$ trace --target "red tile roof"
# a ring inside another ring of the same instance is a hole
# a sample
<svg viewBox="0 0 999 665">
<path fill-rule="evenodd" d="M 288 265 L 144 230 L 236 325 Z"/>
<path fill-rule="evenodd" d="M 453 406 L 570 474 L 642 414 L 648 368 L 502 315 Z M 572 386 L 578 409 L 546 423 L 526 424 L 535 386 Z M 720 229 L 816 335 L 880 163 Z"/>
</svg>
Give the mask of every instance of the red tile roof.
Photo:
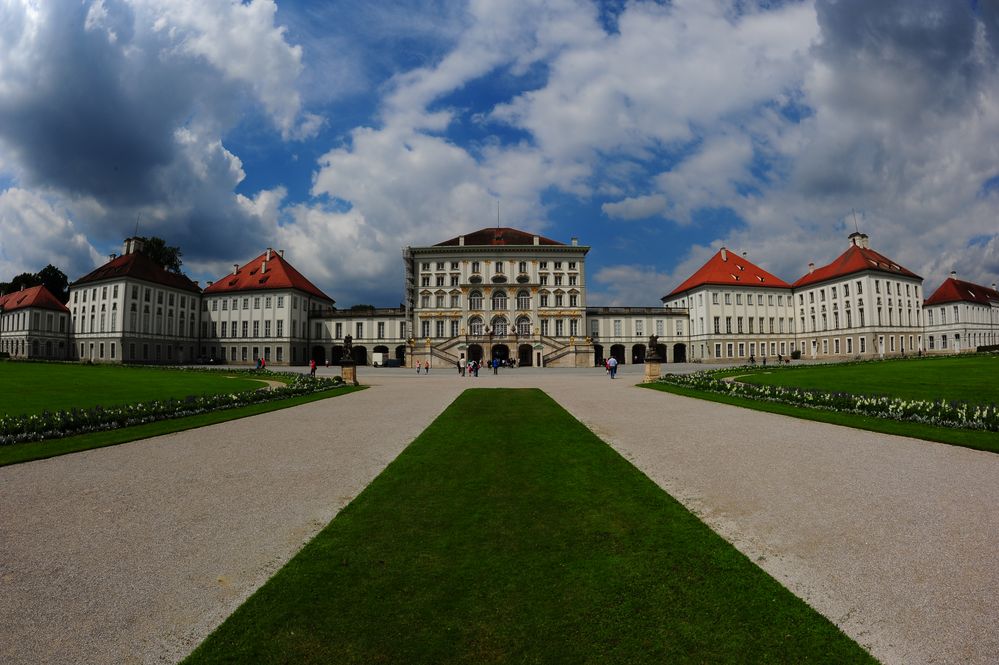
<svg viewBox="0 0 999 665">
<path fill-rule="evenodd" d="M 75 286 L 88 283 L 127 277 L 168 287 L 200 293 L 201 289 L 191 280 L 182 274 L 170 272 L 144 254 L 134 252 L 117 257 L 77 280 L 71 285 Z"/>
<path fill-rule="evenodd" d="M 793 286 L 798 287 L 821 282 L 868 270 L 882 272 L 898 276 L 904 276 L 916 279 L 922 278 L 876 251 L 852 243 L 847 250 L 831 263 L 805 275 L 794 282 Z"/>
<path fill-rule="evenodd" d="M 722 248 L 689 278 L 661 299 L 664 301 L 672 297 L 700 286 L 710 284 L 714 285 L 774 288 L 791 288 L 788 283 L 757 266 L 743 257 Z"/>
<path fill-rule="evenodd" d="M 493 246 L 512 245 L 534 245 L 534 237 L 538 237 L 540 245 L 557 246 L 562 246 L 566 244 L 534 234 L 507 227 L 497 227 L 495 228 L 485 228 L 463 236 L 465 246 L 478 246 L 489 245 Z M 459 236 L 439 243 L 433 246 L 459 246 Z"/>
<path fill-rule="evenodd" d="M 66 313 L 70 311 L 43 285 L 38 285 L 0 297 L 0 308 L 7 312 L 19 309 L 36 308 L 53 310 Z"/>
<path fill-rule="evenodd" d="M 205 289 L 204 294 L 217 294 L 235 292 L 261 290 L 296 289 L 325 300 L 332 304 L 335 302 L 300 273 L 277 252 L 270 250 L 270 260 L 265 252 L 238 269 L 236 274 L 231 273 L 219 279 Z M 266 271 L 262 273 L 262 264 L 266 260 Z"/>
<path fill-rule="evenodd" d="M 991 288 L 960 280 L 950 277 L 942 283 L 940 287 L 928 298 L 924 301 L 924 305 L 932 305 L 944 303 L 964 301 L 978 304 L 987 305 L 992 301 L 999 301 L 999 291 Z"/>
</svg>

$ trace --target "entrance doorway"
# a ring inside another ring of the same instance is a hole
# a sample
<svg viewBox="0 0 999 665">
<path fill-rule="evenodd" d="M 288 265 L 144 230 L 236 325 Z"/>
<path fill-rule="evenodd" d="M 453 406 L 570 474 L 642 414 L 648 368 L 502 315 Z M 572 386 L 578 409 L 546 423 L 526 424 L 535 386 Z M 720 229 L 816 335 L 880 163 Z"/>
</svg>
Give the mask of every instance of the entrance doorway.
<svg viewBox="0 0 999 665">
<path fill-rule="evenodd" d="M 619 344 L 611 345 L 611 350 L 610 355 L 612 356 L 617 360 L 619 364 L 626 364 L 627 359 L 624 345 Z"/>
<path fill-rule="evenodd" d="M 317 365 L 321 364 L 325 364 L 326 356 L 324 347 L 317 345 L 312 348 L 312 354 L 311 359 L 316 361 Z"/>
<path fill-rule="evenodd" d="M 600 344 L 594 344 L 594 352 L 595 366 L 605 366 L 604 346 Z"/>
<path fill-rule="evenodd" d="M 504 344 L 497 344 L 492 346 L 492 357 L 501 361 L 509 361 L 510 356 L 509 347 Z"/>
<path fill-rule="evenodd" d="M 481 362 L 483 357 L 483 350 L 480 344 L 472 344 L 467 347 L 468 360 L 470 361 Z"/>
<path fill-rule="evenodd" d="M 529 344 L 521 344 L 518 349 L 518 365 L 523 367 L 532 365 L 532 346 Z"/>
<path fill-rule="evenodd" d="M 645 361 L 646 347 L 644 344 L 635 344 L 632 348 L 632 362 L 635 364 L 644 364 Z"/>
<path fill-rule="evenodd" d="M 679 363 L 683 363 L 687 362 L 686 355 L 686 345 L 682 343 L 678 343 L 673 345 L 673 352 L 674 362 Z"/>
</svg>

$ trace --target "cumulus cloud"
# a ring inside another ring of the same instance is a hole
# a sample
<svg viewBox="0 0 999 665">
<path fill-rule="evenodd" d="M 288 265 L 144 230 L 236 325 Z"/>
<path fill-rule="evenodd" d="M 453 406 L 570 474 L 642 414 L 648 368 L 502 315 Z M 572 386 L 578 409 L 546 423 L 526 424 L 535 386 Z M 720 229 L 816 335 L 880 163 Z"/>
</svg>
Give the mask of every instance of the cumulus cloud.
<svg viewBox="0 0 999 665">
<path fill-rule="evenodd" d="M 315 135 L 324 119 L 305 110 L 296 86 L 301 69 L 301 49 L 287 42 L 285 30 L 276 24 L 273 0 L 227 1 L 94 0 L 81 3 L 42 3 L 14 0 L 6 3 L 0 29 L 0 157 L 8 178 L 27 191 L 42 192 L 73 218 L 75 227 L 95 242 L 117 244 L 140 217 L 142 232 L 162 235 L 185 248 L 185 258 L 222 251 L 239 252 L 260 244 L 260 227 L 240 208 L 234 190 L 244 177 L 239 159 L 222 145 L 221 136 L 249 113 L 261 113 L 285 139 Z M 94 267 L 74 264 L 65 267 L 70 273 Z M 48 238 L 35 236 L 34 243 L 44 246 Z"/>
<path fill-rule="evenodd" d="M 3 242 L 0 246 L 0 273 L 5 281 L 22 272 L 37 272 L 50 263 L 65 270 L 69 267 L 92 267 L 100 258 L 97 251 L 71 221 L 68 211 L 60 208 L 36 193 L 18 188 L 10 188 L 0 194 L 0 226 L 3 230 Z M 71 280 L 78 276 L 67 272 Z M 39 237 L 46 240 L 42 243 L 38 242 Z"/>
<path fill-rule="evenodd" d="M 625 220 L 631 220 L 649 218 L 663 213 L 667 208 L 667 201 L 664 196 L 656 194 L 644 196 L 630 197 L 620 201 L 603 204 L 601 209 L 608 217 Z"/>
</svg>

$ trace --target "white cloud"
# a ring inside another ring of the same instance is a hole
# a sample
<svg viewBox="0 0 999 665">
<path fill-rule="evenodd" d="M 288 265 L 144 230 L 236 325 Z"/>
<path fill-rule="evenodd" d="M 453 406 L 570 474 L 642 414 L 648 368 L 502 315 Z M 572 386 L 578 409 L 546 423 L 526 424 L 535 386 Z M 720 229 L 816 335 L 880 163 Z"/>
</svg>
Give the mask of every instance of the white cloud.
<svg viewBox="0 0 999 665">
<path fill-rule="evenodd" d="M 140 13 L 140 21 L 146 22 L 166 37 L 172 51 L 204 59 L 229 79 L 249 86 L 286 138 L 307 138 L 316 134 L 321 126 L 321 119 L 312 114 L 302 114 L 302 99 L 296 84 L 302 69 L 302 47 L 287 43 L 285 27 L 274 24 L 277 7 L 273 0 L 251 0 L 245 3 L 234 0 L 130 0 Z"/>
<path fill-rule="evenodd" d="M 667 210 L 667 201 L 664 196 L 656 194 L 645 196 L 631 197 L 615 202 L 602 204 L 602 211 L 611 218 L 627 220 L 643 219 L 659 215 Z"/>
<path fill-rule="evenodd" d="M 60 269 L 72 280 L 99 265 L 101 256 L 74 225 L 65 209 L 61 209 L 34 192 L 18 188 L 11 188 L 0 193 L 0 227 L 4 241 L 0 247 L 0 281 L 6 281 L 15 275 L 24 272 L 35 273 L 50 263 Z"/>
</svg>

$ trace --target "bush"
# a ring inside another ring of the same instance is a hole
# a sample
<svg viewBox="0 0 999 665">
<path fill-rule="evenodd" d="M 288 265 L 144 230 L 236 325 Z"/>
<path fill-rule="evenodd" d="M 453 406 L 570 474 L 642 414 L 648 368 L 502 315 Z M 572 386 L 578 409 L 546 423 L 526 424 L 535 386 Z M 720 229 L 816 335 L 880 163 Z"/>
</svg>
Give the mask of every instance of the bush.
<svg viewBox="0 0 999 665">
<path fill-rule="evenodd" d="M 800 360 L 801 356 L 801 351 L 798 349 L 796 349 L 791 351 L 791 356 L 790 356 L 792 360 Z"/>
</svg>

